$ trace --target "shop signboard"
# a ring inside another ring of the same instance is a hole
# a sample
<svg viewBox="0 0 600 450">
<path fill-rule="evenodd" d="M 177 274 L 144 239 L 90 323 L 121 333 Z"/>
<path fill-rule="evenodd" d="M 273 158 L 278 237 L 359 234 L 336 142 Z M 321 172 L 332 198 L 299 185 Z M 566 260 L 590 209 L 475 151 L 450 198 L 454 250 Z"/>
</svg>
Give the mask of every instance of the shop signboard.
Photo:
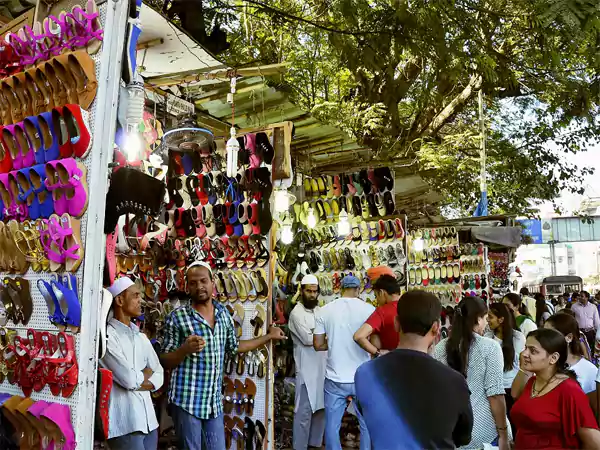
<svg viewBox="0 0 600 450">
<path fill-rule="evenodd" d="M 544 242 L 542 236 L 542 224 L 540 220 L 532 219 L 524 219 L 516 221 L 523 226 L 523 230 L 522 234 L 531 237 L 531 244 L 541 244 Z"/>
</svg>

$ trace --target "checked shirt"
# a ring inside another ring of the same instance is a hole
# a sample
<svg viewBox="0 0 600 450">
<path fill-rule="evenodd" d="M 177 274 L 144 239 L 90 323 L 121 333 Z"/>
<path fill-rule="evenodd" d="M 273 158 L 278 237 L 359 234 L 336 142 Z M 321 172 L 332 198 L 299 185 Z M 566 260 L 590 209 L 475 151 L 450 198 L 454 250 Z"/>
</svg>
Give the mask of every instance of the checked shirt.
<svg viewBox="0 0 600 450">
<path fill-rule="evenodd" d="M 167 318 L 165 324 L 165 336 L 162 349 L 164 354 L 178 349 L 185 341 L 188 336 L 195 335 L 203 337 L 206 343 L 205 348 L 200 352 L 186 356 L 182 363 L 172 371 L 169 389 L 169 402 L 178 406 L 199 419 L 208 419 L 217 417 L 222 414 L 222 399 L 221 395 L 223 380 L 223 371 L 224 357 L 226 353 L 235 354 L 239 348 L 232 317 L 223 306 L 213 301 L 215 312 L 215 324 L 213 330 L 202 316 L 190 306 L 182 307 L 172 312 Z"/>
</svg>

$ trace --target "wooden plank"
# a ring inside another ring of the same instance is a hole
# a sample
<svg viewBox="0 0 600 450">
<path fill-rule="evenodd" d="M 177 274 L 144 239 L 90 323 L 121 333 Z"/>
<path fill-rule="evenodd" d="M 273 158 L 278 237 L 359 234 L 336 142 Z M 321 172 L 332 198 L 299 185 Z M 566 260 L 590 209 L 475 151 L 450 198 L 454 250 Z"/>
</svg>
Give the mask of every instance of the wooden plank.
<svg viewBox="0 0 600 450">
<path fill-rule="evenodd" d="M 215 67 L 190 71 L 176 73 L 147 78 L 147 81 L 160 86 L 170 86 L 179 84 L 192 83 L 202 78 L 209 79 L 228 79 L 234 76 L 240 76 L 244 77 L 255 76 L 270 76 L 280 74 L 286 72 L 290 63 L 281 63 L 247 68 L 220 70 L 226 67 L 225 64 L 219 67 Z"/>
<path fill-rule="evenodd" d="M 33 26 L 33 18 L 35 13 L 35 9 L 33 8 L 26 12 L 8 23 L 1 28 L 0 29 L 0 36 L 4 36 L 7 32 L 17 32 L 21 28 L 27 25 L 31 27 Z"/>
</svg>

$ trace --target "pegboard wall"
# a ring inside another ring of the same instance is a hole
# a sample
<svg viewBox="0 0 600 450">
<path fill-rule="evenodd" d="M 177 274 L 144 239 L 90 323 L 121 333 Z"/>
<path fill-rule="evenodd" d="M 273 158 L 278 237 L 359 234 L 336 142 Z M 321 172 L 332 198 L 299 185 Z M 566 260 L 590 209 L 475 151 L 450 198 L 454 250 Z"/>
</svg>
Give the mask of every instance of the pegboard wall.
<svg viewBox="0 0 600 450">
<path fill-rule="evenodd" d="M 48 309 L 45 301 L 37 287 L 37 280 L 43 280 L 48 282 L 56 278 L 56 274 L 45 272 L 37 273 L 30 268 L 23 277 L 29 281 L 33 309 L 33 313 L 29 322 L 26 326 L 8 321 L 4 327 L 15 330 L 19 336 L 25 337 L 28 329 L 33 329 L 37 331 L 48 331 L 54 334 L 59 332 L 58 328 L 51 323 L 48 317 Z M 104 47 L 91 57 L 95 61 L 96 76 L 98 87 L 96 97 L 87 112 L 87 123 L 92 139 L 92 149 L 83 160 L 76 159 L 84 163 L 87 170 L 88 200 L 89 200 L 93 186 L 97 185 L 99 177 L 105 177 L 106 174 L 93 173 L 91 169 L 91 163 L 94 156 L 92 150 L 98 147 L 95 141 L 99 139 L 96 127 L 96 115 L 97 105 L 102 102 L 98 100 L 101 85 L 100 68 L 100 62 L 104 51 Z M 77 419 L 81 414 L 82 409 L 89 409 L 89 405 L 80 400 L 81 383 L 69 398 L 53 395 L 47 385 L 41 392 L 33 392 L 30 397 L 35 401 L 42 400 L 49 402 L 67 404 L 71 409 L 71 422 L 77 435 L 81 435 L 81 430 L 77 431 Z M 86 303 L 81 301 L 83 297 L 83 274 L 86 262 L 85 258 L 76 273 L 77 279 L 77 292 L 80 303 Z M 6 379 L 0 386 L 0 392 L 16 395 L 24 395 L 20 386 L 10 384 Z M 88 222 L 88 211 L 80 218 L 81 230 L 81 242 L 84 252 L 87 244 L 86 233 Z M 79 367 L 79 379 L 82 380 L 82 370 L 87 370 L 80 365 L 81 335 L 77 334 L 75 338 L 76 349 L 75 350 Z M 99 7 L 100 19 L 103 29 L 106 29 L 107 2 Z M 88 424 L 88 430 L 83 434 L 92 434 L 92 425 Z M 12 277 L 13 275 L 1 272 L 0 277 Z"/>
<path fill-rule="evenodd" d="M 233 382 L 236 378 L 244 382 L 246 378 L 251 378 L 256 385 L 257 390 L 255 398 L 255 405 L 253 415 L 249 417 L 254 421 L 259 420 L 267 427 L 267 418 L 266 414 L 267 396 L 268 361 L 265 361 L 265 375 L 262 379 L 256 375 L 252 376 L 248 375 L 248 367 L 246 364 L 245 374 L 241 376 L 236 374 L 235 366 L 232 375 L 227 375 Z M 240 340 L 249 340 L 254 338 L 254 327 L 249 323 L 256 309 L 256 305 L 261 305 L 266 312 L 271 302 L 270 300 L 261 301 L 257 300 L 252 301 L 248 300 L 243 302 L 240 301 L 231 303 L 239 303 L 244 307 L 245 315 L 242 328 L 242 335 Z M 267 325 L 265 320 L 262 330 L 263 335 L 267 333 Z M 231 448 L 236 448 L 236 444 L 233 440 Z M 244 414 L 239 416 L 243 419 L 247 416 Z M 230 415 L 236 415 L 235 411 Z"/>
</svg>

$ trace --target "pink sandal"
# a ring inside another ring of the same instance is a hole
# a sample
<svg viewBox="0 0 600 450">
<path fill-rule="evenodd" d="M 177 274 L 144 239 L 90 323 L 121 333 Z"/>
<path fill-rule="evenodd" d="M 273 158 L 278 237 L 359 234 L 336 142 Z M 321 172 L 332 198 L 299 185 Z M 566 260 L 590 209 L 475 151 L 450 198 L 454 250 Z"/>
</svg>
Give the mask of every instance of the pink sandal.
<svg viewBox="0 0 600 450">
<path fill-rule="evenodd" d="M 75 435 L 71 421 L 71 411 L 69 406 L 67 405 L 55 403 L 51 403 L 39 414 L 53 423 L 58 429 L 64 438 L 59 442 L 52 441 L 52 444 L 62 445 L 62 450 L 74 450 L 76 447 Z"/>
<path fill-rule="evenodd" d="M 76 34 L 74 42 L 75 46 L 81 48 L 86 47 L 87 51 L 90 55 L 97 53 L 101 46 L 103 38 L 103 31 L 99 19 L 99 14 L 97 6 L 94 0 L 87 0 L 85 12 L 82 7 L 78 5 L 73 5 L 72 12 L 69 16 L 74 20 Z"/>
<path fill-rule="evenodd" d="M 88 200 L 87 170 L 84 164 L 72 158 L 68 158 L 58 161 L 54 161 L 48 164 L 54 165 L 60 181 L 59 185 L 64 191 L 64 195 L 67 205 L 67 212 L 73 217 L 79 218 L 86 212 Z"/>
</svg>

